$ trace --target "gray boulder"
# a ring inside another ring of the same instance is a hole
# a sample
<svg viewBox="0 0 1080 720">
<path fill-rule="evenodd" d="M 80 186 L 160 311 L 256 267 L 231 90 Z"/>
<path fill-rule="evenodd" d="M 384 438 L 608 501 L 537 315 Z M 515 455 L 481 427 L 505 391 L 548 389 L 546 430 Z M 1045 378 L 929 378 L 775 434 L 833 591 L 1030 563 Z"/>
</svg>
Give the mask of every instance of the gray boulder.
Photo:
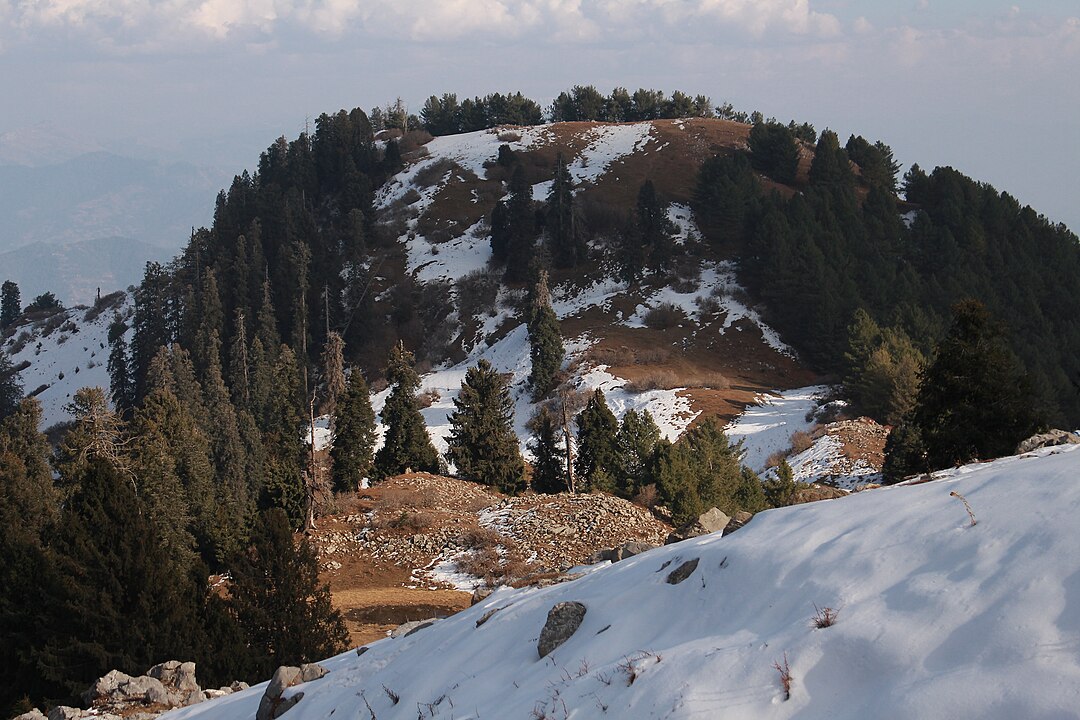
<svg viewBox="0 0 1080 720">
<path fill-rule="evenodd" d="M 714 507 L 701 515 L 695 520 L 671 533 L 666 540 L 666 545 L 692 538 L 716 532 L 722 532 L 730 521 L 730 517 L 720 510 Z"/>
<path fill-rule="evenodd" d="M 291 666 L 281 666 L 276 670 L 261 699 L 255 720 L 273 720 L 279 717 L 296 704 L 303 698 L 304 692 L 298 692 L 288 697 L 283 697 L 285 690 L 300 684 L 322 678 L 327 674 L 327 670 L 317 663 L 308 663 L 299 667 Z"/>
<path fill-rule="evenodd" d="M 35 708 L 12 719 L 14 720 L 46 720 L 46 716 L 37 709 Z"/>
<path fill-rule="evenodd" d="M 575 633 L 582 623 L 587 610 L 584 604 L 577 602 L 563 602 L 555 605 L 549 612 L 544 626 L 541 631 L 538 643 L 538 653 L 541 658 L 545 657 L 568 640 Z"/>
<path fill-rule="evenodd" d="M 1032 436 L 1023 441 L 1018 445 L 1016 453 L 1019 454 L 1027 453 L 1039 448 L 1069 444 L 1080 444 L 1080 436 L 1075 433 L 1058 429 L 1054 429 L 1044 433 L 1040 433 Z"/>
<path fill-rule="evenodd" d="M 167 688 L 178 691 L 184 695 L 200 689 L 196 679 L 195 668 L 195 662 L 182 662 L 173 660 L 153 666 L 145 674 L 160 681 Z"/>
<path fill-rule="evenodd" d="M 393 638 L 408 636 L 430 626 L 436 622 L 437 618 L 430 618 L 426 619 L 407 622 L 400 625 L 391 631 L 390 637 Z"/>
<path fill-rule="evenodd" d="M 53 707 L 49 712 L 47 716 L 48 720 L 79 720 L 87 711 L 80 709 L 62 705 Z"/>
<path fill-rule="evenodd" d="M 723 531 L 723 536 L 726 536 L 734 532 L 743 527 L 752 520 L 754 516 L 753 514 L 745 511 L 738 511 L 731 519 Z"/>
<path fill-rule="evenodd" d="M 136 704 L 178 706 L 181 702 L 179 698 L 170 694 L 160 680 L 147 676 L 133 677 L 114 669 L 95 682 L 81 697 L 87 706 L 106 704 Z"/>
<path fill-rule="evenodd" d="M 609 561 L 614 563 L 622 560 L 642 553 L 652 549 L 657 546 L 647 543 L 634 541 L 628 541 L 617 547 L 594 552 L 588 559 L 588 564 L 594 564 L 605 561 Z"/>
<path fill-rule="evenodd" d="M 680 583 L 687 579 L 696 569 L 699 563 L 699 558 L 694 558 L 684 562 L 675 569 L 669 573 L 666 579 L 667 583 L 675 585 Z"/>
</svg>

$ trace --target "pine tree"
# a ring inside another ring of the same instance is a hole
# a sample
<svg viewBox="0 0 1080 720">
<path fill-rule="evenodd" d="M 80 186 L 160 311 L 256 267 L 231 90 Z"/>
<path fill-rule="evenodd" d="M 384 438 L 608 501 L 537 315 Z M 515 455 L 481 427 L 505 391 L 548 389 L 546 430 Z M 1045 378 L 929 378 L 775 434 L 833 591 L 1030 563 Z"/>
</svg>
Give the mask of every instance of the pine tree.
<svg viewBox="0 0 1080 720">
<path fill-rule="evenodd" d="M 79 489 L 66 505 L 50 544 L 51 568 L 41 580 L 36 644 L 30 653 L 34 668 L 46 682 L 72 696 L 82 692 L 94 680 L 113 668 L 136 676 L 154 664 L 172 658 L 194 656 L 193 638 L 197 630 L 197 610 L 184 600 L 183 579 L 174 577 L 167 554 L 131 482 L 109 463 L 95 457 L 74 477 L 63 480 Z"/>
<path fill-rule="evenodd" d="M 616 438 L 619 460 L 619 465 L 616 471 L 616 492 L 624 498 L 633 498 L 647 485 L 652 482 L 651 472 L 654 453 L 660 437 L 660 431 L 648 410 L 639 413 L 631 408 L 623 416 Z"/>
<path fill-rule="evenodd" d="M 507 263 L 504 278 L 507 282 L 515 283 L 525 281 L 534 253 L 535 231 L 535 219 L 532 204 L 532 186 L 528 183 L 523 166 L 517 165 L 509 183 L 509 195 L 506 206 L 507 210 Z"/>
<path fill-rule="evenodd" d="M 265 411 L 264 443 L 269 455 L 266 465 L 265 482 L 259 501 L 260 508 L 282 508 L 297 528 L 305 522 L 307 498 L 303 477 L 304 455 L 302 437 L 303 421 L 300 371 L 293 351 L 286 345 L 282 345 L 277 355 L 277 361 L 269 372 L 270 394 Z"/>
<path fill-rule="evenodd" d="M 1042 424 L 1033 406 L 1033 394 L 1026 374 L 1004 342 L 1003 331 L 980 302 L 970 300 L 957 304 L 953 310 L 953 324 L 948 334 L 938 346 L 932 363 L 927 369 L 919 393 L 913 416 L 926 450 L 926 458 L 930 468 L 945 468 L 979 459 L 989 459 L 1012 453 L 1019 442 L 1034 433 Z"/>
<path fill-rule="evenodd" d="M 324 346 L 322 357 L 323 378 L 325 385 L 325 393 L 323 405 L 323 412 L 332 416 L 335 414 L 335 410 L 338 399 L 345 390 L 346 382 L 344 371 L 344 342 L 340 334 L 335 331 L 331 331 Z"/>
<path fill-rule="evenodd" d="M 110 395 L 116 408 L 124 415 L 129 415 L 135 404 L 135 389 L 132 379 L 130 355 L 125 337 L 128 327 L 118 312 L 108 327 L 108 341 L 111 349 L 107 364 L 107 368 L 110 379 Z"/>
<path fill-rule="evenodd" d="M 362 479 L 370 477 L 373 467 L 373 458 L 375 439 L 375 416 L 371 405 L 369 388 L 360 369 L 354 367 L 349 373 L 345 388 L 338 403 L 334 424 L 334 439 L 330 453 L 335 491 L 344 492 L 358 489 Z"/>
<path fill-rule="evenodd" d="M 529 445 L 529 449 L 534 455 L 533 469 L 531 483 L 533 490 L 538 493 L 552 494 L 567 491 L 564 446 L 558 421 L 554 414 L 546 406 L 542 406 L 530 423 L 535 438 Z"/>
<path fill-rule="evenodd" d="M 557 386 L 557 375 L 563 363 L 565 352 L 562 342 L 558 320 L 551 305 L 546 271 L 541 271 L 540 276 L 533 290 L 533 298 L 530 310 L 528 326 L 532 367 L 529 380 L 534 400 L 538 400 L 548 395 Z"/>
<path fill-rule="evenodd" d="M 546 200 L 546 226 L 551 254 L 557 268 L 571 268 L 586 260 L 587 248 L 577 223 L 571 176 L 564 158 L 560 151 L 556 158 L 556 166 L 551 188 Z"/>
<path fill-rule="evenodd" d="M 230 385 L 233 401 L 239 410 L 251 410 L 251 384 L 246 322 L 244 313 L 241 309 L 237 309 L 234 323 L 234 330 L 232 344 L 229 350 L 229 371 Z"/>
<path fill-rule="evenodd" d="M 777 468 L 775 478 L 764 482 L 764 489 L 766 500 L 771 507 L 785 507 L 795 503 L 798 486 L 794 479 L 794 472 L 785 458 Z"/>
<path fill-rule="evenodd" d="M 504 493 L 515 494 L 525 488 L 524 463 L 513 427 L 514 404 L 509 392 L 507 381 L 499 375 L 487 360 L 481 359 L 476 366 L 467 371 L 458 396 L 454 400 L 455 409 L 449 416 L 451 431 L 448 440 L 447 460 L 455 465 L 461 477 L 495 487 Z"/>
<path fill-rule="evenodd" d="M 751 130 L 748 143 L 751 154 L 750 160 L 755 169 L 765 173 L 778 182 L 790 184 L 795 182 L 799 155 L 794 136 L 789 128 L 777 122 L 756 122 Z"/>
<path fill-rule="evenodd" d="M 279 508 L 260 513 L 252 533 L 251 547 L 235 559 L 230 568 L 232 579 L 228 604 L 255 655 L 253 675 L 267 678 L 279 665 L 293 665 L 320 660 L 340 652 L 347 646 L 348 632 L 339 612 L 333 608 L 329 588 L 319 582 L 316 554 L 305 539 L 295 544 L 288 517 Z"/>
<path fill-rule="evenodd" d="M 71 402 L 63 408 L 73 419 L 73 424 L 59 444 L 56 456 L 56 466 L 61 475 L 67 477 L 79 477 L 92 460 L 101 460 L 118 469 L 127 469 L 127 460 L 123 452 L 124 437 L 122 417 L 110 408 L 103 389 L 96 387 L 88 387 L 77 390 Z"/>
<path fill-rule="evenodd" d="M 133 323 L 135 330 L 131 348 L 131 355 L 136 402 L 145 394 L 146 374 L 150 364 L 160 348 L 171 343 L 174 338 L 172 323 L 172 304 L 170 300 L 170 279 L 165 269 L 159 263 L 147 263 L 142 282 L 134 294 L 134 314 Z"/>
<path fill-rule="evenodd" d="M 19 379 L 19 374 L 15 369 L 5 352 L 0 348 L 0 421 L 15 412 L 19 401 L 23 396 L 23 389 Z"/>
<path fill-rule="evenodd" d="M 592 490 L 602 490 L 611 492 L 615 490 L 615 475 L 619 466 L 617 439 L 619 424 L 606 402 L 603 392 L 598 387 L 589 399 L 585 407 L 576 417 L 576 423 L 578 427 L 577 454 L 575 461 L 575 471 L 579 481 Z"/>
<path fill-rule="evenodd" d="M 670 268 L 674 252 L 674 228 L 667 216 L 667 205 L 660 201 L 652 181 L 647 179 L 640 188 L 636 208 L 636 214 L 638 233 L 643 245 L 649 249 L 649 265 L 655 271 L 660 272 Z"/>
<path fill-rule="evenodd" d="M 0 287 L 0 329 L 4 329 L 10 325 L 18 318 L 21 313 L 21 299 L 19 287 L 14 281 L 6 280 Z"/>
<path fill-rule="evenodd" d="M 851 186 L 853 178 L 847 153 L 839 146 L 839 142 L 835 132 L 826 129 L 821 134 L 816 147 L 814 157 L 809 170 L 809 180 L 812 185 L 834 188 Z"/>
<path fill-rule="evenodd" d="M 384 443 L 375 456 L 375 473 L 377 477 L 383 478 L 404 472 L 408 469 L 418 472 L 438 472 L 440 468 L 438 454 L 431 442 L 416 396 L 420 386 L 419 378 L 413 368 L 414 357 L 400 341 L 391 352 L 386 372 L 387 380 L 393 387 L 381 413 L 381 419 L 386 428 Z"/>
</svg>

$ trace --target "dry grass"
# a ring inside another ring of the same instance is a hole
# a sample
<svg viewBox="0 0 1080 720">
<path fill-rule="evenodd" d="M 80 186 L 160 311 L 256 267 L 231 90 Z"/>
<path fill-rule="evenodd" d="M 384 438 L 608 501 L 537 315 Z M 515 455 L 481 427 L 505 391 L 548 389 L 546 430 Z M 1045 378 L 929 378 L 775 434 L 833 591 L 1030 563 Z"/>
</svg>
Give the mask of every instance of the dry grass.
<svg viewBox="0 0 1080 720">
<path fill-rule="evenodd" d="M 790 454 L 794 455 L 803 452 L 811 447 L 813 443 L 813 438 L 811 434 L 804 431 L 795 431 L 790 438 Z"/>
<path fill-rule="evenodd" d="M 498 134 L 498 139 L 502 142 L 507 143 L 520 141 L 521 137 L 521 133 L 514 131 L 503 131 Z"/>
<path fill-rule="evenodd" d="M 625 388 L 632 392 L 642 392 L 659 389 L 666 390 L 684 387 L 703 388 L 715 390 L 724 390 L 730 388 L 731 384 L 729 379 L 724 374 L 717 372 L 702 372 L 680 373 L 669 368 L 659 367 L 642 372 L 635 380 L 628 382 Z"/>
<path fill-rule="evenodd" d="M 651 329 L 663 330 L 677 327 L 687 321 L 685 313 L 679 308 L 669 303 L 664 303 L 649 310 L 644 317 L 644 324 Z"/>
<path fill-rule="evenodd" d="M 441 182 L 446 175 L 459 166 L 453 161 L 446 158 L 439 158 L 416 173 L 413 183 L 415 187 L 422 188 L 427 188 L 432 187 Z"/>
<path fill-rule="evenodd" d="M 815 605 L 815 614 L 811 622 L 815 628 L 821 629 L 829 627 L 835 624 L 838 613 L 838 611 L 830 607 L 819 607 Z"/>
<path fill-rule="evenodd" d="M 390 512 L 413 509 L 435 509 L 438 504 L 438 495 L 434 489 L 426 488 L 417 491 L 401 487 L 386 487 L 380 489 L 375 506 L 376 510 L 382 512 Z"/>
<path fill-rule="evenodd" d="M 642 507 L 652 509 L 660 503 L 661 499 L 656 484 L 649 484 L 642 487 L 640 491 L 633 497 L 632 502 Z"/>
<path fill-rule="evenodd" d="M 774 662 L 773 667 L 778 671 L 782 688 L 784 692 L 784 701 L 789 700 L 791 695 L 791 689 L 793 681 L 789 666 L 786 651 L 782 662 Z"/>
</svg>

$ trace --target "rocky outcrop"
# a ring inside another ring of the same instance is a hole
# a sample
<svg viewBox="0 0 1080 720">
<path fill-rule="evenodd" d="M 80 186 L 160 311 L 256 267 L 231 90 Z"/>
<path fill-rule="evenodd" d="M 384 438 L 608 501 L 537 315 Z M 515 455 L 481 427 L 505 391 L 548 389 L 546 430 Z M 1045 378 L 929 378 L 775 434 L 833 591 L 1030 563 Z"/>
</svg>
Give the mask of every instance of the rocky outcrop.
<svg viewBox="0 0 1080 720">
<path fill-rule="evenodd" d="M 284 693 L 289 688 L 324 677 L 328 671 L 318 663 L 308 663 L 299 667 L 291 666 L 281 666 L 276 670 L 261 699 L 255 720 L 273 720 L 279 717 L 301 701 L 304 696 L 304 692 L 297 692 L 285 698 Z"/>
<path fill-rule="evenodd" d="M 695 520 L 669 534 L 666 540 L 666 545 L 715 532 L 721 532 L 727 527 L 731 517 L 717 508 L 713 507 L 701 515 Z"/>
<path fill-rule="evenodd" d="M 147 675 L 133 677 L 114 669 L 96 681 L 81 697 L 86 705 L 95 707 L 137 705 L 158 705 L 172 707 L 181 705 L 170 693 L 159 679 Z"/>
<path fill-rule="evenodd" d="M 437 621 L 437 618 L 427 618 L 427 619 L 412 621 L 404 623 L 400 625 L 391 631 L 390 637 L 395 638 L 402 637 L 406 637 L 432 625 Z"/>
<path fill-rule="evenodd" d="M 726 536 L 738 530 L 751 521 L 754 516 L 753 514 L 745 511 L 739 511 L 733 516 L 723 531 L 723 536 Z"/>
<path fill-rule="evenodd" d="M 537 649 L 540 657 L 545 657 L 564 643 L 578 630 L 586 614 L 586 606 L 579 602 L 561 602 L 552 607 L 548 614 L 547 619 L 539 637 Z"/>
<path fill-rule="evenodd" d="M 1021 442 L 1017 447 L 1016 454 L 1023 454 L 1040 448 L 1068 444 L 1080 444 L 1080 435 L 1060 429 L 1054 429 L 1046 432 L 1034 435 Z"/>
</svg>

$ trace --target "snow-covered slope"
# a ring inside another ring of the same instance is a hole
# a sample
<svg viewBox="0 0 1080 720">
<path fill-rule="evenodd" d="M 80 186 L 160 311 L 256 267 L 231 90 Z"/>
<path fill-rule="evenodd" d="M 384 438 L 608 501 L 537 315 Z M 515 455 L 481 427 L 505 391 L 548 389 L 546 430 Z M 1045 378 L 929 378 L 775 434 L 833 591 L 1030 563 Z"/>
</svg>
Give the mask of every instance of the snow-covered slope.
<svg viewBox="0 0 1080 720">
<path fill-rule="evenodd" d="M 301 687 L 305 697 L 285 716 L 291 720 L 433 718 L 479 719 L 542 718 L 852 718 L 975 718 L 1076 718 L 1080 677 L 1080 552 L 1075 521 L 1080 509 L 1080 451 L 1068 446 L 939 473 L 935 482 L 863 492 L 839 500 L 768 511 L 730 537 L 708 536 L 661 548 L 546 589 L 500 590 L 479 605 L 409 636 L 379 641 L 360 657 L 351 651 L 325 662 L 330 675 Z M 551 606 L 564 601 L 582 602 L 588 610 L 577 633 L 545 659 L 538 658 L 537 640 Z M 255 715 L 263 685 L 245 692 L 177 711 L 167 718 L 248 719 Z M 698 566 L 681 585 L 665 582 L 672 569 L 695 558 Z M 833 627 L 814 628 L 815 606 L 838 611 Z M 790 667 L 791 693 L 786 701 L 775 664 Z M 979 522 L 974 527 L 953 491 L 966 496 Z"/>
<path fill-rule="evenodd" d="M 63 409 L 79 388 L 95 386 L 109 389 L 107 362 L 110 351 L 108 343 L 108 328 L 116 312 L 128 317 L 132 307 L 126 294 L 122 293 L 99 311 L 84 307 L 67 309 L 54 316 L 18 327 L 2 347 L 16 367 L 29 362 L 19 375 L 25 392 L 30 393 L 45 386 L 36 396 L 43 406 L 42 429 L 70 418 Z M 126 339 L 131 340 L 131 330 Z"/>
</svg>

